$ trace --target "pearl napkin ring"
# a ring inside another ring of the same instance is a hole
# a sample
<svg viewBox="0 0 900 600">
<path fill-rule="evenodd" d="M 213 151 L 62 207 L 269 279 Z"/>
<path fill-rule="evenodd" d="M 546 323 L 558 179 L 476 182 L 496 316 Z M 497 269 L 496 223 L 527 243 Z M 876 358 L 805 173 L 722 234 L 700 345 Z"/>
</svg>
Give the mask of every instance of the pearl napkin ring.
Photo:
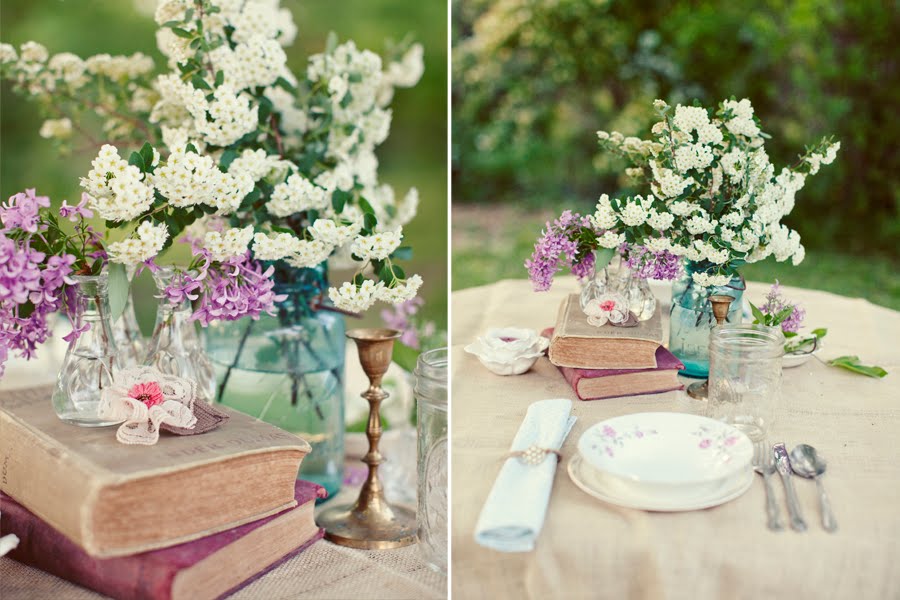
<svg viewBox="0 0 900 600">
<path fill-rule="evenodd" d="M 536 445 L 533 445 L 524 450 L 510 452 L 506 458 L 514 457 L 518 458 L 520 463 L 529 466 L 536 466 L 541 464 L 545 459 L 547 455 L 556 455 L 558 462 L 562 460 L 562 454 L 557 450 L 547 448 L 543 448 Z"/>
</svg>

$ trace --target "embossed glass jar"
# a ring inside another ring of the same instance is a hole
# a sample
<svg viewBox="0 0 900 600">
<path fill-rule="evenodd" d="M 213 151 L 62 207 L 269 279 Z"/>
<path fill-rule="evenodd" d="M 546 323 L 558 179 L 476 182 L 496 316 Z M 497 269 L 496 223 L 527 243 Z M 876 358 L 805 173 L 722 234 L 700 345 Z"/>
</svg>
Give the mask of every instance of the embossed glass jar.
<svg viewBox="0 0 900 600">
<path fill-rule="evenodd" d="M 763 440 L 774 419 L 781 395 L 782 361 L 785 340 L 780 328 L 748 324 L 718 326 L 713 330 L 710 340 L 710 365 L 707 416 L 732 425 L 744 432 L 753 441 Z"/>
<path fill-rule="evenodd" d="M 448 348 L 440 348 L 423 353 L 419 356 L 416 369 L 416 385 L 418 445 L 418 508 L 417 512 L 418 528 L 418 543 L 425 562 L 434 569 L 443 572 L 447 572 L 448 516 L 448 498 L 447 494 L 448 472 L 447 405 Z"/>
</svg>

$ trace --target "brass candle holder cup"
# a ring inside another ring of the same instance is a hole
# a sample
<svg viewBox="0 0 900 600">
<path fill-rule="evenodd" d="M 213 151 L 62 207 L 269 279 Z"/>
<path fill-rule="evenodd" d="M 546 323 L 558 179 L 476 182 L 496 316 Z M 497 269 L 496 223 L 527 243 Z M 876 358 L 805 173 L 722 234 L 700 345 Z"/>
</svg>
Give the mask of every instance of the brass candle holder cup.
<svg viewBox="0 0 900 600">
<path fill-rule="evenodd" d="M 361 549 L 382 549 L 397 548 L 415 543 L 417 531 L 416 516 L 413 510 L 400 506 L 391 506 L 384 497 L 384 489 L 377 470 L 383 459 L 378 447 L 382 432 L 380 413 L 380 404 L 389 396 L 381 387 L 382 379 L 391 362 L 394 341 L 402 335 L 397 329 L 353 329 L 346 333 L 347 337 L 355 341 L 362 367 L 370 382 L 368 389 L 361 395 L 369 402 L 370 410 L 366 432 L 370 447 L 362 461 L 368 465 L 368 475 L 354 504 L 334 507 L 323 511 L 318 518 L 319 525 L 325 529 L 325 537 L 336 544 Z"/>
<path fill-rule="evenodd" d="M 712 311 L 717 323 L 717 326 L 721 326 L 725 323 L 730 306 L 734 299 L 732 296 L 724 295 L 711 295 L 709 299 L 712 305 Z M 686 391 L 689 396 L 695 399 L 708 399 L 708 379 L 701 382 L 695 382 L 689 385 Z"/>
</svg>

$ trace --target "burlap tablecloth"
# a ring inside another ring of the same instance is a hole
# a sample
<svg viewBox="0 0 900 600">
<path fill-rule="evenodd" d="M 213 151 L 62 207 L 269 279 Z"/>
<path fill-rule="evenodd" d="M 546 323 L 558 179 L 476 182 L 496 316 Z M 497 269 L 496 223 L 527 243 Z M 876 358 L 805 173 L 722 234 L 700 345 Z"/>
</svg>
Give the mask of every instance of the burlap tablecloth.
<svg viewBox="0 0 900 600">
<path fill-rule="evenodd" d="M 387 551 L 364 551 L 349 549 L 321 540 L 297 556 L 231 596 L 228 600 L 337 600 L 354 599 L 379 600 L 409 600 L 442 599 L 447 597 L 447 577 L 432 570 L 422 561 L 417 545 Z M 106 597 L 10 559 L 3 556 L 0 560 L 0 600 L 92 600 Z M 27 362 L 12 359 L 0 388 L 11 389 L 53 382 L 66 345 L 55 338 L 40 352 L 40 360 Z M 353 352 L 347 358 L 347 395 L 358 394 L 365 380 Z M 348 469 L 359 469 L 358 457 L 364 453 L 356 436 L 347 435 Z M 345 487 L 335 498 L 316 510 L 351 502 L 358 496 L 358 487 Z M 392 442 L 391 432 L 387 432 L 383 447 Z"/>
<path fill-rule="evenodd" d="M 826 366 L 815 359 L 784 373 L 782 402 L 769 441 L 813 444 L 829 462 L 824 482 L 841 529 L 834 535 L 821 530 L 813 481 L 797 480 L 798 494 L 810 528 L 806 533 L 768 531 L 765 524 L 763 483 L 759 476 L 745 496 L 719 507 L 687 513 L 652 513 L 606 505 L 579 490 L 566 473 L 567 460 L 576 453 L 577 440 L 590 425 L 613 416 L 642 411 L 682 411 L 702 414 L 705 405 L 681 392 L 580 402 L 557 370 L 544 357 L 525 376 L 501 377 L 489 372 L 462 348 L 490 326 L 521 326 L 540 330 L 553 324 L 560 299 L 577 288 L 573 279 L 562 279 L 548 293 L 533 293 L 527 281 L 505 281 L 452 294 L 452 596 L 467 600 L 486 598 L 646 598 L 650 599 L 827 598 L 900 599 L 900 391 L 897 384 L 900 373 L 900 314 L 867 302 L 817 291 L 783 288 L 787 297 L 804 304 L 808 326 L 829 328 L 821 355 L 825 358 L 857 353 L 866 363 L 881 365 L 891 373 L 880 381 Z M 532 401 L 556 397 L 571 397 L 578 420 L 562 450 L 564 458 L 557 472 L 544 528 L 533 553 L 505 554 L 476 545 L 473 534 L 478 515 L 527 408 Z M 753 303 L 761 303 L 768 286 L 750 283 L 747 291 Z M 656 286 L 654 290 L 666 316 L 671 289 Z M 773 481 L 785 515 L 783 488 L 779 479 Z"/>
</svg>

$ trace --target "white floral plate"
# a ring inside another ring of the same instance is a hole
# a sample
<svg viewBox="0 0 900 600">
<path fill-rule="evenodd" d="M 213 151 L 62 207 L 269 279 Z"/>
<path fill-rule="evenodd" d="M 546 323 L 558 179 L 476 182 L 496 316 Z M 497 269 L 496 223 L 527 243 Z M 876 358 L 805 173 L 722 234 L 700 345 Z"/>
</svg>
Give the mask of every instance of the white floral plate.
<svg viewBox="0 0 900 600">
<path fill-rule="evenodd" d="M 698 489 L 699 485 L 711 490 L 738 474 L 749 471 L 753 453 L 753 444 L 746 435 L 730 425 L 705 417 L 683 413 L 661 413 L 639 413 L 617 417 L 600 422 L 589 428 L 579 439 L 578 449 L 585 462 L 598 471 L 645 487 L 652 493 L 665 493 L 674 488 Z"/>
<path fill-rule="evenodd" d="M 628 508 L 660 512 L 677 512 L 698 510 L 718 506 L 740 497 L 752 486 L 754 474 L 752 471 L 737 474 L 712 492 L 689 494 L 666 494 L 648 495 L 637 489 L 631 489 L 609 486 L 610 480 L 616 478 L 609 476 L 604 476 L 588 465 L 581 456 L 575 456 L 569 461 L 567 469 L 570 477 L 577 487 L 593 497 L 607 503 Z"/>
</svg>

